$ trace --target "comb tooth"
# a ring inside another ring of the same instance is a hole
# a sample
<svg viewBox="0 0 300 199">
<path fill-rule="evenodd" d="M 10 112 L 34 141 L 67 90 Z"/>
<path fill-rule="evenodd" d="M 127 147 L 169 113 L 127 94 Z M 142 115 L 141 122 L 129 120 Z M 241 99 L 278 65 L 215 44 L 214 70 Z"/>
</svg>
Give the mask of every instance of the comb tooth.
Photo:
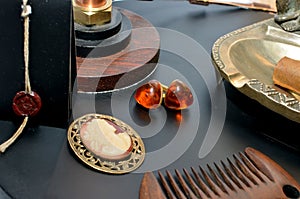
<svg viewBox="0 0 300 199">
<path fill-rule="evenodd" d="M 232 181 L 230 179 L 218 165 L 214 163 L 214 165 L 219 173 L 222 177 L 224 181 L 231 190 L 236 192 L 237 191 L 235 186 L 234 186 Z"/>
<path fill-rule="evenodd" d="M 232 186 L 236 186 L 235 185 L 239 188 L 244 190 L 245 188 L 244 186 L 236 175 L 234 175 L 232 171 L 227 167 L 223 161 L 221 161 L 221 163 L 226 172 L 230 178 L 234 183 L 235 184 Z"/>
<path fill-rule="evenodd" d="M 201 190 L 197 185 L 189 173 L 184 167 L 183 170 L 184 174 L 185 172 L 185 176 L 186 176 L 189 183 L 196 194 L 198 198 L 205 198 L 205 194 L 204 191 Z"/>
<path fill-rule="evenodd" d="M 256 185 L 258 185 L 258 181 L 257 183 L 258 180 L 255 175 L 252 174 L 250 170 L 249 170 L 247 166 L 246 166 L 239 160 L 235 154 L 233 156 L 235 160 L 235 161 L 239 168 L 245 176 L 249 179 L 250 179 L 250 181 Z"/>
<path fill-rule="evenodd" d="M 161 172 L 159 170 L 158 173 L 161 180 L 161 184 L 162 184 L 166 192 L 169 199 L 176 199 L 176 197 L 172 191 L 165 178 Z"/>
<path fill-rule="evenodd" d="M 248 182 L 247 178 L 245 178 L 242 172 L 233 164 L 229 158 L 227 158 L 227 160 L 229 163 L 231 167 L 237 176 L 247 187 L 251 187 L 249 181 Z"/>
<path fill-rule="evenodd" d="M 217 183 L 221 190 L 227 194 L 228 194 L 227 188 L 228 188 L 226 184 L 222 181 L 213 169 L 208 165 L 207 166 L 210 172 L 215 179 Z M 214 164 L 216 165 L 215 162 Z"/>
<path fill-rule="evenodd" d="M 191 168 L 191 169 L 196 180 L 198 184 L 203 191 L 206 195 L 207 197 L 211 198 L 214 194 L 213 192 L 203 181 L 196 170 L 192 167 Z"/>
<path fill-rule="evenodd" d="M 139 193 L 139 199 L 149 199 L 153 198 L 158 199 L 166 199 L 166 196 L 165 196 L 160 184 L 159 183 L 153 172 L 146 172 L 143 177 L 141 183 Z"/>
<path fill-rule="evenodd" d="M 253 164 L 244 154 L 240 152 L 239 154 L 242 160 L 252 172 L 253 173 L 263 182 L 266 183 L 268 180 L 269 179 L 265 177 L 262 172 L 257 169 Z"/>
<path fill-rule="evenodd" d="M 266 156 L 258 151 L 250 147 L 248 147 L 245 149 L 245 153 L 246 155 L 262 173 L 271 181 L 274 182 L 274 178 L 268 167 L 267 168 L 265 160 Z"/>
<path fill-rule="evenodd" d="M 178 178 L 179 182 L 181 185 L 184 191 L 188 198 L 193 199 L 197 199 L 196 195 L 193 192 L 186 183 L 181 174 L 176 168 L 175 171 L 175 172 Z"/>
<path fill-rule="evenodd" d="M 183 199 L 187 199 L 184 194 L 179 187 L 174 179 L 172 175 L 169 171 L 166 171 L 167 175 L 171 185 L 172 185 L 173 188 L 176 194 L 177 198 Z"/>
<path fill-rule="evenodd" d="M 209 176 L 203 169 L 200 165 L 199 167 L 201 172 L 203 176 L 207 182 L 212 191 L 218 196 L 220 196 L 220 192 L 221 190 L 213 181 Z"/>
</svg>

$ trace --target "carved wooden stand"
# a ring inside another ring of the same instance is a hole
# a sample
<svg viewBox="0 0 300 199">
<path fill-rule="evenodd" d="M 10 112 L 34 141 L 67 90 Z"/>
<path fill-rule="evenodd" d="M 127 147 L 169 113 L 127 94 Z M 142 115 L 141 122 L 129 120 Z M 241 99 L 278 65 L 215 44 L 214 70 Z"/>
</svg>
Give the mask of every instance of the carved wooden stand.
<svg viewBox="0 0 300 199">
<path fill-rule="evenodd" d="M 78 92 L 93 92 L 101 93 L 104 92 L 109 92 L 129 87 L 141 81 L 154 72 L 158 61 L 160 40 L 157 30 L 146 20 L 140 16 L 127 10 L 118 8 L 114 8 L 121 12 L 122 16 L 128 19 L 131 24 L 130 37 L 125 36 L 123 40 L 128 39 L 128 42 L 118 42 L 122 45 L 126 44 L 124 48 L 112 54 L 106 55 L 105 52 L 109 47 L 100 48 L 99 52 L 93 52 L 93 50 L 88 54 L 84 56 L 80 56 L 80 53 L 77 53 L 76 61 L 77 65 L 77 84 Z M 114 37 L 121 37 L 128 34 L 127 30 L 123 32 L 119 31 Z M 104 42 L 108 43 L 111 42 L 114 46 L 116 41 L 109 38 Z"/>
</svg>

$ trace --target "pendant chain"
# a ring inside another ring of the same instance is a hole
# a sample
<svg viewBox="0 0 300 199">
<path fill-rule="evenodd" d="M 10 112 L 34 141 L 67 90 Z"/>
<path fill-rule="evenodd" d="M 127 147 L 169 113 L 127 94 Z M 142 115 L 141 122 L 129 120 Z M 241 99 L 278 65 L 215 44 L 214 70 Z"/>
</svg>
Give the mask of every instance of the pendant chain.
<svg viewBox="0 0 300 199">
<path fill-rule="evenodd" d="M 31 88 L 29 74 L 29 16 L 31 13 L 31 6 L 29 5 L 27 5 L 28 0 L 23 0 L 22 10 L 23 9 L 21 16 L 24 18 L 24 56 L 25 74 L 25 90 L 27 93 L 31 93 Z"/>
<path fill-rule="evenodd" d="M 25 78 L 25 92 L 29 94 L 31 94 L 32 93 L 31 88 L 29 74 L 29 16 L 32 12 L 31 7 L 30 5 L 27 5 L 28 0 L 23 0 L 21 17 L 25 18 L 24 19 L 24 52 Z M 6 141 L 0 145 L 0 153 L 4 153 L 7 148 L 16 140 L 23 131 L 28 121 L 28 116 L 27 114 L 24 118 L 22 123 L 15 133 L 14 132 L 13 136 Z"/>
</svg>

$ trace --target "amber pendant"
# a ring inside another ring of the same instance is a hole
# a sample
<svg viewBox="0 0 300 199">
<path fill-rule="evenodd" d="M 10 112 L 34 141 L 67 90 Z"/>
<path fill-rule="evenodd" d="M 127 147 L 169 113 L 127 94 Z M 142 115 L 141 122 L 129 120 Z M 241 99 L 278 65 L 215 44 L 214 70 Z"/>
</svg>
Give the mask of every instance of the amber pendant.
<svg viewBox="0 0 300 199">
<path fill-rule="evenodd" d="M 159 107 L 162 101 L 163 90 L 161 85 L 159 81 L 155 80 L 152 80 L 147 83 L 143 85 L 137 89 L 135 95 L 135 99 L 137 102 L 138 103 L 144 107 L 150 109 L 154 109 Z"/>
<path fill-rule="evenodd" d="M 172 81 L 165 95 L 164 102 L 165 106 L 171 109 L 180 110 L 184 109 L 191 105 L 193 102 L 193 96 L 191 91 L 187 85 L 181 81 L 177 79 L 173 81 Z"/>
</svg>

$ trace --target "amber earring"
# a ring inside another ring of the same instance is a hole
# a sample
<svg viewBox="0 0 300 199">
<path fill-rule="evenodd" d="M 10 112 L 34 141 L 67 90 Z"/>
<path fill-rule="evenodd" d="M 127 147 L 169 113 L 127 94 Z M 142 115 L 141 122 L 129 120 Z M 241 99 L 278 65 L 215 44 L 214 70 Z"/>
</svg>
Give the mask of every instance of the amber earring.
<svg viewBox="0 0 300 199">
<path fill-rule="evenodd" d="M 185 109 L 190 106 L 193 102 L 193 95 L 191 91 L 187 85 L 181 81 L 175 78 L 168 87 L 162 84 L 157 80 L 152 80 L 141 86 L 137 89 L 134 97 L 137 103 L 144 107 L 148 109 L 155 109 L 159 107 L 164 100 L 164 104 L 167 108 L 175 110 L 180 110 Z"/>
</svg>

